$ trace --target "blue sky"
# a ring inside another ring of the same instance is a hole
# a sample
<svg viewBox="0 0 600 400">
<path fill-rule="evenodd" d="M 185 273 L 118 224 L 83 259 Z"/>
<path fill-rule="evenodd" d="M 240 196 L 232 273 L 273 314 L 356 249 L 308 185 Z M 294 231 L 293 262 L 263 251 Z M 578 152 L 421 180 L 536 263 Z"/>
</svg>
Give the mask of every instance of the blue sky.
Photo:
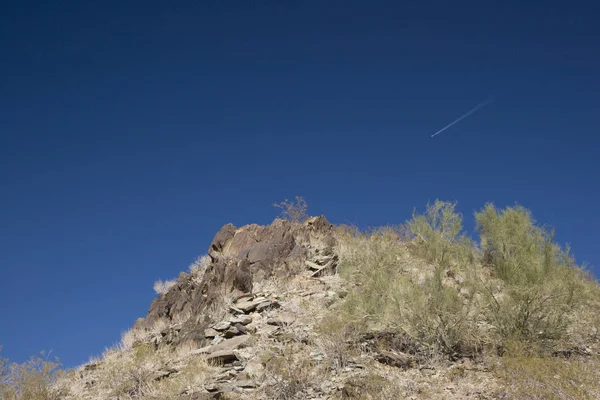
<svg viewBox="0 0 600 400">
<path fill-rule="evenodd" d="M 68 366 L 78 365 L 119 340 L 120 334 L 146 313 L 153 296 L 153 281 L 174 277 L 207 248 L 214 234 L 224 224 L 269 223 L 278 213 L 272 202 L 304 195 L 312 214 L 324 214 L 334 223 L 351 222 L 363 227 L 404 222 L 414 210 L 437 198 L 458 201 L 468 231 L 473 232 L 473 213 L 490 200 L 500 207 L 518 202 L 532 210 L 539 222 L 555 226 L 560 243 L 571 242 L 577 261 L 600 265 L 597 199 L 600 192 L 598 127 L 600 120 L 600 28 L 595 17 L 600 11 L 594 2 L 520 2 L 190 1 L 127 2 L 34 1 L 2 2 L 0 10 L 0 161 L 0 343 L 3 355 L 17 361 L 50 348 Z M 490 104 L 432 139 L 430 135 L 491 96 Z"/>
</svg>

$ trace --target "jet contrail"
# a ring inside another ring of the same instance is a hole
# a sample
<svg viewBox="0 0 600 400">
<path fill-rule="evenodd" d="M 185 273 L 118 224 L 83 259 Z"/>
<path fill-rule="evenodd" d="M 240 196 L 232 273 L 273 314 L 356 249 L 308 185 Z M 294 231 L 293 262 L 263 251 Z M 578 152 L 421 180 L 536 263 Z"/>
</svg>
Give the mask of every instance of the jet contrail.
<svg viewBox="0 0 600 400">
<path fill-rule="evenodd" d="M 471 115 L 483 107 L 490 103 L 493 99 L 489 99 L 479 104 L 475 107 L 452 122 L 444 127 L 433 134 L 431 136 L 432 138 L 439 134 L 440 133 L 451 127 L 465 118 Z"/>
</svg>

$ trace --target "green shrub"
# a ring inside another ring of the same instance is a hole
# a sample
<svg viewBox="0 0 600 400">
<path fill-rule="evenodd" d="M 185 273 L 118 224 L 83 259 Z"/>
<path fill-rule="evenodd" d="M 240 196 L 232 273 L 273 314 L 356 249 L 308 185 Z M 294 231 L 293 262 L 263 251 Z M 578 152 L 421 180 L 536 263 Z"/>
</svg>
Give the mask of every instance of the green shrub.
<svg viewBox="0 0 600 400">
<path fill-rule="evenodd" d="M 465 264 L 474 262 L 473 242 L 462 232 L 462 215 L 455 211 L 456 204 L 437 200 L 432 204 L 428 204 L 424 215 L 414 212 L 411 220 L 406 223 L 404 228 L 411 243 L 410 249 L 412 253 L 428 261 L 444 267 L 454 264 Z"/>
<path fill-rule="evenodd" d="M 341 309 L 331 321 L 343 321 L 354 329 L 370 330 L 382 329 L 406 333 L 415 341 L 428 348 L 431 353 L 460 354 L 471 353 L 479 347 L 475 328 L 473 290 L 470 295 L 461 294 L 457 289 L 444 283 L 447 269 L 435 263 L 432 267 L 413 257 L 413 250 L 410 243 L 402 241 L 395 228 L 382 228 L 368 233 L 347 234 L 338 238 L 338 253 L 340 257 L 339 272 L 356 285 L 354 290 L 350 291 Z M 441 249 L 438 260 L 452 260 L 455 265 L 460 258 L 454 256 L 462 251 L 464 244 L 455 240 L 460 234 L 453 224 L 454 233 L 450 233 L 439 225 L 424 227 L 433 220 L 416 215 L 408 226 L 419 227 L 412 232 L 419 232 L 437 241 L 428 240 L 424 247 L 436 242 L 435 247 Z M 473 268 L 471 263 L 456 269 L 466 272 Z M 452 218 L 444 207 L 445 217 Z M 467 285 L 470 280 L 465 280 L 462 284 Z M 434 212 L 429 215 L 435 218 Z M 447 233 L 441 235 L 442 230 Z"/>
<path fill-rule="evenodd" d="M 584 284 L 582 271 L 575 263 L 568 250 L 562 250 L 553 240 L 552 232 L 537 226 L 529 211 L 519 206 L 499 211 L 489 203 L 483 210 L 475 215 L 478 229 L 481 237 L 481 246 L 484 252 L 484 261 L 492 267 L 495 274 L 503 283 L 503 290 L 499 292 L 484 284 L 483 291 L 488 298 L 489 321 L 494 327 L 500 341 L 505 341 L 515 336 L 524 341 L 554 341 L 563 336 L 569 324 L 568 314 L 579 304 L 583 302 Z"/>
<path fill-rule="evenodd" d="M 529 211 L 519 206 L 499 211 L 489 204 L 475 216 L 481 239 L 481 251 L 462 231 L 462 218 L 455 210 L 455 204 L 437 200 L 433 205 L 428 205 L 424 215 L 416 214 L 401 229 L 383 228 L 365 232 L 354 230 L 340 230 L 337 235 L 337 253 L 340 257 L 339 273 L 354 284 L 344 302 L 330 319 L 338 329 L 350 332 L 384 329 L 408 334 L 412 340 L 430 349 L 432 354 L 473 355 L 485 349 L 501 350 L 511 338 L 537 345 L 547 351 L 559 346 L 574 347 L 580 345 L 585 335 L 574 335 L 571 328 L 592 319 L 589 305 L 600 300 L 598 285 L 588 279 L 569 253 L 554 242 L 552 232 L 537 226 Z"/>
</svg>

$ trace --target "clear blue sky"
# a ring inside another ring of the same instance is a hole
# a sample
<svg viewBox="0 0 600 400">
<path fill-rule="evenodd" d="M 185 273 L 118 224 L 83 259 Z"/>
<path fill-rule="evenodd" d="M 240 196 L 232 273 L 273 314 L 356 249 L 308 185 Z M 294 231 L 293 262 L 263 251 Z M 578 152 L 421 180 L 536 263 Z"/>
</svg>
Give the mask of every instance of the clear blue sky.
<svg viewBox="0 0 600 400">
<path fill-rule="evenodd" d="M 215 232 L 224 224 L 269 223 L 277 214 L 271 203 L 302 194 L 312 214 L 324 214 L 334 223 L 352 222 L 364 227 L 406 221 L 413 209 L 437 198 L 458 201 L 468 230 L 473 230 L 473 212 L 490 200 L 503 207 L 517 202 L 531 209 L 539 222 L 556 227 L 559 242 L 571 242 L 578 261 L 600 265 L 598 233 L 600 86 L 600 11 L 594 2 L 316 1 L 3 1 L 0 10 L 0 334 L 1 354 L 19 362 L 41 350 L 52 350 L 70 367 L 81 363 L 119 340 L 120 334 L 148 311 L 154 280 L 172 278 L 206 250 Z M 432 139 L 430 135 L 490 96 L 495 101 Z"/>
</svg>

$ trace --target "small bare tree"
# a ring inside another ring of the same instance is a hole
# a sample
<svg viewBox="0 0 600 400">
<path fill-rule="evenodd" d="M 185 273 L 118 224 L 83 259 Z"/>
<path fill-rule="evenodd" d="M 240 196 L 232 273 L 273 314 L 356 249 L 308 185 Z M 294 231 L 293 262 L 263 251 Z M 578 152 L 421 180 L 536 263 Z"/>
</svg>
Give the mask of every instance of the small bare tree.
<svg viewBox="0 0 600 400">
<path fill-rule="evenodd" d="M 290 202 L 287 198 L 285 201 L 278 203 L 274 203 L 273 206 L 282 209 L 281 214 L 282 218 L 286 219 L 292 222 L 297 222 L 301 223 L 308 219 L 307 209 L 308 207 L 306 201 L 302 197 L 296 196 L 296 203 Z"/>
</svg>

